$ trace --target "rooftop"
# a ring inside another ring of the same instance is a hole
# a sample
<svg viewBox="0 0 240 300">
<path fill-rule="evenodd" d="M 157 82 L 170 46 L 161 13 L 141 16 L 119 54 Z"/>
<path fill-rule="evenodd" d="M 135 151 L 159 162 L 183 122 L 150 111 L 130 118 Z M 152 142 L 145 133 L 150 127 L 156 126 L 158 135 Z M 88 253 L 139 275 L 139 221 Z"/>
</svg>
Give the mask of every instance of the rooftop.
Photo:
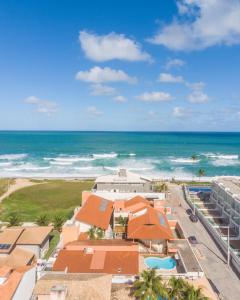
<svg viewBox="0 0 240 300">
<path fill-rule="evenodd" d="M 229 190 L 231 193 L 236 195 L 240 197 L 240 179 L 235 178 L 219 177 L 217 180 L 218 184 L 222 184 L 225 188 L 229 189 Z"/>
<path fill-rule="evenodd" d="M 3 277 L 4 279 L 4 283 L 2 284 L 0 284 L 0 292 L 1 300 L 7 300 L 12 299 L 13 296 L 25 272 L 29 270 L 31 267 L 12 268 L 8 268 L 4 266 L 5 267 L 0 267 L 0 277 Z"/>
<path fill-rule="evenodd" d="M 13 250 L 9 255 L 0 258 L 0 266 L 8 266 L 12 268 L 17 268 L 23 266 L 30 265 L 32 262 L 35 256 L 33 252 L 23 249 L 19 246 L 18 246 L 13 249 Z"/>
<path fill-rule="evenodd" d="M 128 226 L 128 238 L 137 239 L 147 239 L 151 240 L 166 239 L 172 239 L 173 235 L 167 219 L 165 215 L 151 207 L 147 207 L 145 212 L 142 214 L 133 218 L 129 219 Z"/>
<path fill-rule="evenodd" d="M 75 218 L 78 221 L 86 223 L 101 228 L 105 230 L 108 228 L 111 217 L 113 210 L 113 202 L 97 196 L 93 194 L 87 198 L 87 199 L 77 214 Z"/>
<path fill-rule="evenodd" d="M 134 275 L 138 273 L 139 266 L 138 261 L 138 251 L 96 251 L 89 253 L 84 252 L 86 251 L 72 250 L 68 250 L 64 249 L 60 251 L 58 256 L 53 266 L 53 271 L 66 271 L 72 273 L 100 273 L 130 275 Z"/>
<path fill-rule="evenodd" d="M 143 183 L 147 181 L 151 181 L 151 179 L 136 174 L 129 171 L 125 169 L 121 169 L 116 173 L 118 174 L 108 175 L 104 175 L 97 178 L 95 182 L 98 183 Z"/>
<path fill-rule="evenodd" d="M 66 300 L 72 300 L 79 299 L 90 300 L 94 299 L 96 300 L 100 300 L 104 299 L 109 300 L 111 295 L 111 286 L 112 276 L 104 274 L 93 274 L 65 273 L 56 273 L 52 272 L 45 275 L 38 280 L 34 289 L 33 295 L 39 296 L 42 295 L 50 295 L 52 288 L 58 286 L 63 286 L 67 289 L 67 293 Z"/>
</svg>

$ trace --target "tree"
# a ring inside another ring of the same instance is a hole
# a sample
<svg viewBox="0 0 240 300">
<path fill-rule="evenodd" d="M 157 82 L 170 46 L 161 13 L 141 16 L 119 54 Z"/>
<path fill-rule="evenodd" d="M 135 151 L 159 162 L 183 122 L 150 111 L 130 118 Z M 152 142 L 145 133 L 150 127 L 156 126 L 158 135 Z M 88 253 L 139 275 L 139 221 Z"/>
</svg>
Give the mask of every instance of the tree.
<svg viewBox="0 0 240 300">
<path fill-rule="evenodd" d="M 168 296 L 170 299 L 179 300 L 184 299 L 184 294 L 188 286 L 186 282 L 181 278 L 177 278 L 173 276 L 174 277 L 171 277 L 168 283 Z"/>
<path fill-rule="evenodd" d="M 204 176 L 205 174 L 205 170 L 201 168 L 200 168 L 197 173 L 199 178 L 199 180 L 200 182 L 200 178 Z"/>
<path fill-rule="evenodd" d="M 155 269 L 151 269 L 149 270 L 145 270 L 140 274 L 140 278 L 134 282 L 133 287 L 133 293 L 132 291 L 133 296 L 140 300 L 147 300 L 149 299 L 154 300 L 158 300 L 160 296 L 161 297 L 163 298 L 167 298 L 168 294 L 167 288 L 164 283 L 163 284 L 162 278 L 160 275 L 156 275 L 156 271 Z"/>
<path fill-rule="evenodd" d="M 197 155 L 193 154 L 191 157 L 192 160 L 195 161 L 197 160 Z"/>
<path fill-rule="evenodd" d="M 53 220 L 54 229 L 60 232 L 62 228 L 63 222 L 64 224 L 64 220 L 62 216 L 56 215 Z"/>
<path fill-rule="evenodd" d="M 39 216 L 36 221 L 37 225 L 42 226 L 48 226 L 49 222 L 48 216 L 45 214 L 43 214 Z"/>
<path fill-rule="evenodd" d="M 162 193 L 162 192 L 166 193 L 167 190 L 168 192 L 168 187 L 166 183 L 157 183 L 154 188 L 155 192 L 157 192 Z"/>
<path fill-rule="evenodd" d="M 19 226 L 21 221 L 20 218 L 20 217 L 17 212 L 11 212 L 8 217 L 8 223 L 9 227 L 15 226 Z"/>
<path fill-rule="evenodd" d="M 208 297 L 205 297 L 202 293 L 202 289 L 200 288 L 195 288 L 194 286 L 187 283 L 187 284 L 184 294 L 184 299 L 187 300 L 208 300 Z"/>
<path fill-rule="evenodd" d="M 88 231 L 88 235 L 89 239 L 102 239 L 104 236 L 104 230 L 102 230 L 102 229 L 95 226 L 92 226 Z"/>
<path fill-rule="evenodd" d="M 123 226 L 126 226 L 127 224 L 127 217 L 123 217 L 120 215 L 118 219 L 118 223 Z"/>
</svg>

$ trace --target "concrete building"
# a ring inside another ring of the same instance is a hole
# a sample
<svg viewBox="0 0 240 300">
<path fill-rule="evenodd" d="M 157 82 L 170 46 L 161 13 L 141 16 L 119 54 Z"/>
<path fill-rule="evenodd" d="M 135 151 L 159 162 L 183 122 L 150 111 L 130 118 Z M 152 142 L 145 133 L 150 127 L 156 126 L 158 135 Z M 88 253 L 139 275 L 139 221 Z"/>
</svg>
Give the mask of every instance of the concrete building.
<svg viewBox="0 0 240 300">
<path fill-rule="evenodd" d="M 213 181 L 212 187 L 212 191 L 210 200 L 215 204 L 219 211 L 222 216 L 227 220 L 230 226 L 237 234 L 237 238 L 240 238 L 240 179 L 227 178 L 219 178 Z"/>
<path fill-rule="evenodd" d="M 94 190 L 98 192 L 99 191 L 104 191 L 113 192 L 120 193 L 118 192 L 125 193 L 148 193 L 153 191 L 153 185 L 151 179 L 144 177 L 128 171 L 125 169 L 121 169 L 114 175 L 104 175 L 97 178 L 95 182 Z"/>
</svg>

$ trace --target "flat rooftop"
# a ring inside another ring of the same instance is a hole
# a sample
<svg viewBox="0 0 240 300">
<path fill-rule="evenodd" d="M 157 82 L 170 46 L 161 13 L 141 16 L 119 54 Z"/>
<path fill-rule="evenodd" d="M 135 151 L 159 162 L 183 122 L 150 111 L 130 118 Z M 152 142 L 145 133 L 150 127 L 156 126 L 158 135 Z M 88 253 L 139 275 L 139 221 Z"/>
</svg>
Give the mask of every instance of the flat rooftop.
<svg viewBox="0 0 240 300">
<path fill-rule="evenodd" d="M 172 240 L 169 244 L 170 248 L 172 246 L 176 248 L 180 254 L 187 272 L 202 272 L 202 271 L 201 267 L 192 250 L 187 240 Z"/>
<path fill-rule="evenodd" d="M 232 194 L 235 194 L 240 197 L 240 179 L 234 178 L 218 178 L 217 181 L 217 183 L 223 185 L 224 187 L 229 189 Z"/>
</svg>

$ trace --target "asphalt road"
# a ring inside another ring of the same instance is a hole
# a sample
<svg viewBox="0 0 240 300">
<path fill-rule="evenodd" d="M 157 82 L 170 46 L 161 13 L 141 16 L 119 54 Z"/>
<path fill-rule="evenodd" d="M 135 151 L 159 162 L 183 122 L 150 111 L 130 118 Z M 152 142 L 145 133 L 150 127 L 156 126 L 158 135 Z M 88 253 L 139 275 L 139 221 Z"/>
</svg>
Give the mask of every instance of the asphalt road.
<svg viewBox="0 0 240 300">
<path fill-rule="evenodd" d="M 169 187 L 171 193 L 169 199 L 170 204 L 174 209 L 173 213 L 179 221 L 186 236 L 195 235 L 199 243 L 193 247 L 195 252 L 204 271 L 206 276 L 219 293 L 219 298 L 225 300 L 240 300 L 240 281 L 236 274 L 226 265 L 226 260 L 217 246 L 210 236 L 207 231 L 201 223 L 202 222 L 193 223 L 190 221 L 188 216 L 185 211 L 189 207 L 184 198 L 182 190 L 180 186 L 174 184 L 170 184 Z"/>
</svg>

